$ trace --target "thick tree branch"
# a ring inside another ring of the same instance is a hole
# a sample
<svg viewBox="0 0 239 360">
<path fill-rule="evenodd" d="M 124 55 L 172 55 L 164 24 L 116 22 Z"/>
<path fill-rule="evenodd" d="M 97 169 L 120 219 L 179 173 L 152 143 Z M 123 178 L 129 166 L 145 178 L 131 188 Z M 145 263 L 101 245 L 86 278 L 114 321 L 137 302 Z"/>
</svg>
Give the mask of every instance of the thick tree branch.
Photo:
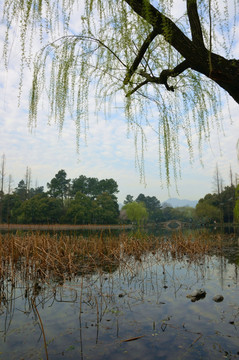
<svg viewBox="0 0 239 360">
<path fill-rule="evenodd" d="M 167 81 L 169 77 L 175 77 L 177 76 L 187 69 L 189 66 L 188 62 L 185 60 L 174 68 L 175 69 L 166 69 L 162 71 L 159 77 L 153 76 L 142 70 L 139 71 L 139 74 L 146 79 L 146 80 L 139 84 L 133 89 L 126 94 L 127 97 L 131 95 L 135 92 L 141 87 L 150 82 L 151 83 L 163 84 L 166 88 L 169 91 L 173 91 L 175 90 L 173 86 L 169 86 Z"/>
<path fill-rule="evenodd" d="M 161 34 L 169 44 L 171 44 L 184 58 L 188 58 L 188 57 L 192 51 L 193 43 L 177 26 L 173 21 L 159 11 L 147 0 L 125 0 L 126 3 L 140 16 L 153 26 L 154 29 L 158 31 L 158 34 Z"/>
<path fill-rule="evenodd" d="M 202 31 L 201 24 L 199 17 L 197 5 L 197 0 L 187 0 L 187 12 L 190 24 L 191 31 L 192 37 L 193 42 L 198 46 L 203 47 L 205 47 L 204 44 Z"/>
<path fill-rule="evenodd" d="M 141 47 L 133 63 L 127 72 L 123 83 L 126 85 L 128 84 L 132 76 L 136 70 L 139 64 L 148 48 L 151 43 L 158 34 L 158 30 L 154 29 L 147 37 Z"/>
</svg>

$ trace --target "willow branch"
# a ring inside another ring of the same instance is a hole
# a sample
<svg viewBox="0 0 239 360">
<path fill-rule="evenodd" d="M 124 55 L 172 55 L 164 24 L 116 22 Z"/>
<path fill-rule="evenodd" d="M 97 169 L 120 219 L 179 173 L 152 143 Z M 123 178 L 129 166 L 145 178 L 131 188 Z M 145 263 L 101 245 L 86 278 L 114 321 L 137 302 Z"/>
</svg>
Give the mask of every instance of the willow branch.
<svg viewBox="0 0 239 360">
<path fill-rule="evenodd" d="M 152 83 L 161 84 L 165 85 L 166 89 L 173 92 L 176 89 L 172 86 L 168 86 L 168 78 L 171 77 L 176 77 L 184 71 L 189 68 L 189 64 L 187 60 L 184 60 L 183 62 L 178 65 L 173 69 L 166 69 L 162 71 L 159 77 L 153 76 L 142 70 L 139 71 L 139 74 L 146 79 L 146 80 L 140 83 L 133 89 L 129 91 L 126 95 L 126 98 L 130 96 L 140 88 L 146 84 L 148 83 Z"/>
<path fill-rule="evenodd" d="M 187 12 L 191 29 L 192 39 L 195 44 L 199 46 L 203 46 L 204 47 L 203 35 L 202 31 L 201 24 L 198 12 L 197 4 L 197 0 L 187 0 Z"/>
<path fill-rule="evenodd" d="M 140 88 L 145 85 L 150 81 L 148 80 L 146 80 L 140 83 L 133 89 L 126 94 L 126 97 L 129 97 L 130 96 Z"/>
<path fill-rule="evenodd" d="M 188 58 L 192 53 L 193 42 L 189 39 L 173 21 L 158 10 L 147 0 L 124 0 L 131 8 L 131 9 L 150 24 L 152 25 L 154 29 L 158 32 L 158 34 L 162 35 L 166 41 L 176 49 L 184 58 Z"/>
<path fill-rule="evenodd" d="M 147 37 L 141 47 L 133 63 L 127 72 L 123 83 L 126 85 L 128 84 L 132 76 L 136 70 L 142 59 L 149 46 L 154 39 L 158 34 L 158 32 L 155 28 Z"/>
</svg>

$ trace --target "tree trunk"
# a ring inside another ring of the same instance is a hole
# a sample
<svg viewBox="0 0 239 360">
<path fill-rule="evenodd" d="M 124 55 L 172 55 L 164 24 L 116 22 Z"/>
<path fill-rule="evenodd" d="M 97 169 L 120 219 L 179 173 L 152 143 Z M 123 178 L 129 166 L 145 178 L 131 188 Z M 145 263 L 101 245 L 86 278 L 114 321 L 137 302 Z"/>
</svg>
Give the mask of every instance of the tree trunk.
<svg viewBox="0 0 239 360">
<path fill-rule="evenodd" d="M 187 59 L 190 64 L 190 68 L 203 74 L 209 78 L 214 81 L 222 88 L 228 92 L 239 105 L 239 60 L 233 59 L 227 59 L 217 54 L 211 53 L 207 50 L 205 56 L 198 56 L 196 53 L 194 56 L 190 56 L 191 59 Z"/>
</svg>

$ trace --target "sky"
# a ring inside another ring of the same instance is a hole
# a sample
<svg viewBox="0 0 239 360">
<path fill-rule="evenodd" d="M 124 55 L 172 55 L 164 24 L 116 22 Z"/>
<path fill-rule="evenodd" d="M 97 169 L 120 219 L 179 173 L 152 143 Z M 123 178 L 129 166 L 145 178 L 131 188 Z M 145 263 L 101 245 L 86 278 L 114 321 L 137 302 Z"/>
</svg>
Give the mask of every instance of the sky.
<svg viewBox="0 0 239 360">
<path fill-rule="evenodd" d="M 177 182 L 177 190 L 172 177 L 172 186 L 167 190 L 165 178 L 160 179 L 158 157 L 157 138 L 150 132 L 150 128 L 145 129 L 148 140 L 146 145 L 145 156 L 145 181 L 140 181 L 139 171 L 135 165 L 135 155 L 134 136 L 127 134 L 127 122 L 124 116 L 124 112 L 117 104 L 112 106 L 111 114 L 107 118 L 101 113 L 96 116 L 93 111 L 94 103 L 89 102 L 92 108 L 90 112 L 89 127 L 86 138 L 81 140 L 79 153 L 77 153 L 75 128 L 73 120 L 67 120 L 60 135 L 58 127 L 54 122 L 48 123 L 47 110 L 44 103 L 38 119 L 37 127 L 30 131 L 28 127 L 28 98 L 31 76 L 30 72 L 25 73 L 21 102 L 18 106 L 19 60 L 19 50 L 17 44 L 13 43 L 7 72 L 3 65 L 3 61 L 0 61 L 0 127 L 1 131 L 0 150 L 0 157 L 4 154 L 6 159 L 5 168 L 5 192 L 8 187 L 8 178 L 11 173 L 12 181 L 11 188 L 17 187 L 19 181 L 25 177 L 26 167 L 31 168 L 31 176 L 32 186 L 45 186 L 55 175 L 59 170 L 64 169 L 70 179 L 83 175 L 100 179 L 113 178 L 119 185 L 118 201 L 122 204 L 127 194 L 132 195 L 136 198 L 140 193 L 150 196 L 156 196 L 161 202 L 165 201 L 170 197 L 176 197 L 181 199 L 198 200 L 213 191 L 213 177 L 217 163 L 225 186 L 230 183 L 229 171 L 231 167 L 233 174 L 239 173 L 239 165 L 236 146 L 239 136 L 239 106 L 233 99 L 229 99 L 229 105 L 223 108 L 223 130 L 219 135 L 217 129 L 212 129 L 210 145 L 203 145 L 201 157 L 200 158 L 196 145 L 194 149 L 194 161 L 191 165 L 184 139 L 181 143 L 181 177 Z M 237 42 L 236 54 L 239 59 L 239 47 Z M 196 135 L 192 135 L 196 144 Z M 3 24 L 0 29 L 3 35 Z M 0 35 L 1 46 L 3 39 Z M 239 32 L 237 28 L 237 35 L 239 38 Z"/>
</svg>

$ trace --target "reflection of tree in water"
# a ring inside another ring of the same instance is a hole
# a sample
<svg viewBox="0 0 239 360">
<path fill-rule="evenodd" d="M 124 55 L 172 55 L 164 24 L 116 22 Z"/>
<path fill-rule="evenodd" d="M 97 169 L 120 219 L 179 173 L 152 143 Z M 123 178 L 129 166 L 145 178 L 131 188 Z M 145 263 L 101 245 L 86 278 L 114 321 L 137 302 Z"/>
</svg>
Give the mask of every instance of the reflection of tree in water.
<svg viewBox="0 0 239 360">
<path fill-rule="evenodd" d="M 148 302 L 155 304 L 161 309 L 170 298 L 179 299 L 182 293 L 196 286 L 206 279 L 210 270 L 211 257 L 207 255 L 222 254 L 221 239 L 214 239 L 210 246 L 204 241 L 205 237 L 196 239 L 189 238 L 184 240 L 178 234 L 174 239 L 140 238 L 138 233 L 137 237 L 105 238 L 95 238 L 88 242 L 88 252 L 87 254 L 83 237 L 78 239 L 81 252 L 75 256 L 68 257 L 77 242 L 69 243 L 70 251 L 66 250 L 66 239 L 59 241 L 58 253 L 48 257 L 53 263 L 43 262 L 40 256 L 36 257 L 39 243 L 35 237 L 31 236 L 31 243 L 35 243 L 34 248 L 27 250 L 31 256 L 20 259 L 11 239 L 12 243 L 13 257 L 1 262 L 2 279 L 0 285 L 0 317 L 4 319 L 2 331 L 5 342 L 11 334 L 11 325 L 15 314 L 19 311 L 29 319 L 31 315 L 38 325 L 41 336 L 39 340 L 41 344 L 45 343 L 45 350 L 52 347 L 48 342 L 46 330 L 46 341 L 43 341 L 44 321 L 39 316 L 49 309 L 55 309 L 59 303 L 63 312 L 66 305 L 73 304 L 79 319 L 80 355 L 83 360 L 83 343 L 86 348 L 87 339 L 94 335 L 96 343 L 100 343 L 108 331 L 113 331 L 118 342 L 132 338 L 131 330 L 124 327 L 124 315 L 132 313 L 132 309 L 143 306 Z M 176 331 L 179 325 L 172 322 L 171 313 L 167 316 L 162 316 L 160 323 L 160 330 L 169 337 L 169 331 Z M 222 255 L 217 263 L 222 279 L 227 262 Z M 141 319 L 135 319 L 134 329 L 136 333 L 136 337 L 142 335 L 137 333 Z M 203 335 L 195 335 L 191 329 L 179 329 L 196 337 L 193 341 Z M 42 242 L 48 244 L 50 252 L 50 239 L 46 238 Z M 155 322 L 152 317 L 152 328 L 156 327 Z M 59 263 L 62 273 L 56 268 Z M 59 262 L 55 261 L 61 252 Z M 19 237 L 16 241 L 20 248 Z M 235 275 L 237 270 L 237 265 L 235 265 Z M 46 257 L 48 253 L 45 247 Z"/>
</svg>

